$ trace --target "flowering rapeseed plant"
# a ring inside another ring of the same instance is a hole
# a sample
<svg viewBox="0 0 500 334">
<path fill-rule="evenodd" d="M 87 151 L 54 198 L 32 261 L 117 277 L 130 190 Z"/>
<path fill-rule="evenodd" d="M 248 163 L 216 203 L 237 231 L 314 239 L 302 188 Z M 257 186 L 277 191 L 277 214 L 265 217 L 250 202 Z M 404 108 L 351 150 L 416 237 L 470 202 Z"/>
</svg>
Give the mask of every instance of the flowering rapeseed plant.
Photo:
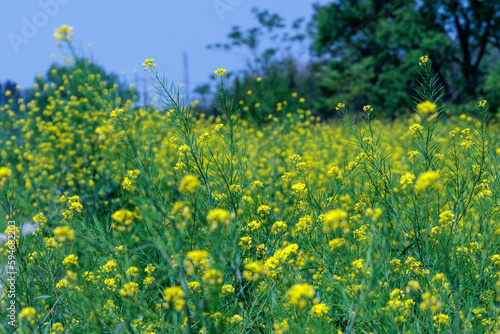
<svg viewBox="0 0 500 334">
<path fill-rule="evenodd" d="M 38 97 L 16 114 L 9 105 L 0 106 L 2 129 L 15 129 L 16 138 L 1 132 L 0 179 L 3 216 L 21 223 L 31 220 L 37 224 L 35 235 L 19 235 L 15 243 L 23 273 L 16 291 L 20 306 L 18 332 L 114 332 L 122 330 L 141 333 L 184 332 L 236 333 L 241 332 L 291 333 L 360 332 L 498 332 L 500 281 L 498 277 L 500 260 L 498 199 L 500 195 L 499 131 L 487 118 L 487 102 L 478 101 L 478 118 L 442 118 L 444 109 L 428 56 L 419 60 L 422 78 L 413 116 L 385 124 L 373 118 L 372 106 L 365 106 L 361 124 L 351 118 L 344 103 L 336 105 L 343 123 L 322 123 L 309 112 L 298 107 L 294 114 L 259 128 L 240 118 L 240 108 L 248 107 L 249 101 L 235 103 L 229 94 L 226 70 L 216 70 L 218 116 L 194 115 L 192 105 L 160 75 L 151 58 L 143 63 L 165 102 L 165 110 L 136 107 L 133 102 L 116 98 L 119 89 L 91 70 L 85 60 L 75 58 L 75 70 L 68 75 L 56 71 L 60 81 L 39 77 L 34 92 Z M 290 103 L 271 101 L 282 112 L 290 112 Z M 264 101 L 252 100 L 252 108 L 265 109 Z M 71 46 L 69 29 L 58 31 Z M 0 246 L 7 262 L 9 243 Z M 301 104 L 300 96 L 289 94 Z"/>
</svg>

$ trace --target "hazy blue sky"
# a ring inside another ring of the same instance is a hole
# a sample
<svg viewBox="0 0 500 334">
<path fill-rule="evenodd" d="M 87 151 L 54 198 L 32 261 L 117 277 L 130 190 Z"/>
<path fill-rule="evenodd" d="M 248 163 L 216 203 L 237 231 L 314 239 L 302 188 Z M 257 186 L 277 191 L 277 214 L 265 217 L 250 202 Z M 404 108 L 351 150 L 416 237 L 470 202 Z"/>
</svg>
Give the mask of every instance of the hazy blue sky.
<svg viewBox="0 0 500 334">
<path fill-rule="evenodd" d="M 24 87 L 32 86 L 36 73 L 45 73 L 53 60 L 50 55 L 55 55 L 55 60 L 62 61 L 63 56 L 70 55 L 63 49 L 57 48 L 53 33 L 56 28 L 64 24 L 74 26 L 74 44 L 80 55 L 91 55 L 97 64 L 102 65 L 108 70 L 124 76 L 132 83 L 135 69 L 141 79 L 144 75 L 141 65 L 146 58 L 154 58 L 161 70 L 174 82 L 182 82 L 184 78 L 183 69 L 183 53 L 187 51 L 191 89 L 197 85 L 208 82 L 208 75 L 221 66 L 231 71 L 244 66 L 244 55 L 206 49 L 207 44 L 227 41 L 226 36 L 235 24 L 247 29 L 257 24 L 250 9 L 256 7 L 280 14 L 289 22 L 299 17 L 305 17 L 308 22 L 313 12 L 312 3 L 324 4 L 330 2 L 325 0 L 310 1 L 260 0 L 159 0 L 140 1 L 124 0 L 17 0 L 3 2 L 0 17 L 0 83 L 10 78 Z M 90 42 L 93 49 L 87 48 Z"/>
</svg>

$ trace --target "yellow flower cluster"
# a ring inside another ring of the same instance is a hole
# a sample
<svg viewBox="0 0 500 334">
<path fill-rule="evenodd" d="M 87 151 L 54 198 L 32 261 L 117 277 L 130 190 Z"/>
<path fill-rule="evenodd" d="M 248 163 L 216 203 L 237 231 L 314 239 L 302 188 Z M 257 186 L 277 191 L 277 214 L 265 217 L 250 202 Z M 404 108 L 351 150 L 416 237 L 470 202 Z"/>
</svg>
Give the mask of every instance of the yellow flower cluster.
<svg viewBox="0 0 500 334">
<path fill-rule="evenodd" d="M 149 69 L 150 68 L 158 66 L 156 65 L 158 64 L 154 64 L 154 59 L 146 59 L 143 64 L 144 65 L 142 65 L 145 71 Z"/>
<path fill-rule="evenodd" d="M 216 70 L 215 73 L 215 78 L 217 79 L 219 76 L 222 77 L 225 75 L 226 71 L 225 69 L 221 68 L 220 68 Z"/>
<path fill-rule="evenodd" d="M 1 167 L 0 170 L 0 188 L 3 188 L 8 180 L 10 179 L 12 175 L 12 171 L 10 168 L 6 167 Z"/>
<path fill-rule="evenodd" d="M 417 111 L 422 115 L 427 115 L 434 112 L 435 111 L 437 107 L 436 104 L 433 103 L 429 101 L 425 101 L 423 102 L 418 104 L 417 107 Z"/>
<path fill-rule="evenodd" d="M 72 41 L 73 37 L 73 27 L 66 25 L 62 25 L 61 27 L 56 29 L 54 33 L 54 37 L 57 39 L 65 41 Z"/>
<path fill-rule="evenodd" d="M 183 308 L 185 304 L 184 293 L 181 287 L 179 286 L 174 286 L 172 287 L 166 288 L 163 292 L 165 303 L 162 305 L 166 308 L 173 306 L 173 308 L 177 311 L 181 311 Z"/>
<path fill-rule="evenodd" d="M 297 284 L 293 286 L 288 290 L 286 294 L 289 299 L 289 303 L 293 306 L 295 306 L 300 309 L 304 309 L 307 304 L 307 301 L 313 298 L 315 294 L 314 287 L 309 284 L 303 283 L 301 284 Z"/>
</svg>

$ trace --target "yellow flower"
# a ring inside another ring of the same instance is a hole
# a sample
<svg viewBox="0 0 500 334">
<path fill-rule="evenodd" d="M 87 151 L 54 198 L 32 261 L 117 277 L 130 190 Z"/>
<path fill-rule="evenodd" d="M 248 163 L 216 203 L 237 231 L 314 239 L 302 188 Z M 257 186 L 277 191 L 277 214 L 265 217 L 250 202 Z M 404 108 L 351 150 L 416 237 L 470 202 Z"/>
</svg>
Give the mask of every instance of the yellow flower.
<svg viewBox="0 0 500 334">
<path fill-rule="evenodd" d="M 182 193 L 193 193 L 199 185 L 199 181 L 197 177 L 192 175 L 187 175 L 183 177 L 179 186 L 179 191 Z"/>
<path fill-rule="evenodd" d="M 129 282 L 124 285 L 122 289 L 120 289 L 120 295 L 123 296 L 133 296 L 137 295 L 138 291 L 138 284 L 134 282 Z"/>
<path fill-rule="evenodd" d="M 58 226 L 60 227 L 56 227 L 53 232 L 54 232 L 55 237 L 58 241 L 63 242 L 67 240 L 71 240 L 70 241 L 74 239 L 74 230 L 71 229 L 67 226 Z"/>
<path fill-rule="evenodd" d="M 210 211 L 209 212 L 207 216 L 207 221 L 209 222 L 210 226 L 210 230 L 213 231 L 217 228 L 220 223 L 224 223 L 227 227 L 229 225 L 229 221 L 232 217 L 232 216 L 228 211 L 223 209 L 218 208 Z"/>
<path fill-rule="evenodd" d="M 334 166 L 328 170 L 327 175 L 331 177 L 330 178 L 334 179 L 338 179 L 342 178 L 342 174 L 338 166 Z"/>
<path fill-rule="evenodd" d="M 269 214 L 270 212 L 270 207 L 267 205 L 262 205 L 257 208 L 257 213 L 260 214 Z"/>
<path fill-rule="evenodd" d="M 417 111 L 422 115 L 427 115 L 435 111 L 437 107 L 436 104 L 433 103 L 429 101 L 425 101 L 417 105 Z"/>
<path fill-rule="evenodd" d="M 274 223 L 271 229 L 271 233 L 275 235 L 276 234 L 281 233 L 287 229 L 287 225 L 285 222 L 281 221 L 278 221 Z"/>
<path fill-rule="evenodd" d="M 26 318 L 29 320 L 31 320 L 36 314 L 37 313 L 35 308 L 33 307 L 26 307 L 22 309 L 22 310 L 19 314 L 20 319 L 24 319 Z"/>
<path fill-rule="evenodd" d="M 108 273 L 112 271 L 116 271 L 117 267 L 117 263 L 116 260 L 109 260 L 106 264 L 101 267 L 101 268 L 103 271 Z"/>
<path fill-rule="evenodd" d="M 332 251 L 345 245 L 346 241 L 346 239 L 342 238 L 335 238 L 329 242 L 329 247 Z"/>
<path fill-rule="evenodd" d="M 486 105 L 487 101 L 486 100 L 482 100 L 478 102 L 478 106 L 480 107 L 484 107 Z"/>
<path fill-rule="evenodd" d="M 235 291 L 234 287 L 232 285 L 228 284 L 227 285 L 223 285 L 221 288 L 221 293 L 225 295 L 226 294 L 234 293 Z"/>
<path fill-rule="evenodd" d="M 1 167 L 0 170 L 0 188 L 3 188 L 8 180 L 10 179 L 12 175 L 12 171 L 10 168 L 6 167 Z"/>
<path fill-rule="evenodd" d="M 59 28 L 56 29 L 54 33 L 54 37 L 57 39 L 65 41 L 72 41 L 73 37 L 73 27 L 69 26 L 65 24 Z"/>
<path fill-rule="evenodd" d="M 203 277 L 203 280 L 209 284 L 212 285 L 218 284 L 222 284 L 223 280 L 222 273 L 216 269 L 210 269 L 208 270 L 207 270 Z"/>
<path fill-rule="evenodd" d="M 324 231 L 327 233 L 340 227 L 346 234 L 348 231 L 347 219 L 348 215 L 347 212 L 341 209 L 329 210 L 324 216 L 323 223 Z"/>
<path fill-rule="evenodd" d="M 416 191 L 420 191 L 424 190 L 433 184 L 434 184 L 434 188 L 435 190 L 439 190 L 439 184 L 434 181 L 438 180 L 440 176 L 437 172 L 433 171 L 429 171 L 420 175 L 417 180 L 414 187 Z"/>
<path fill-rule="evenodd" d="M 155 267 L 151 264 L 148 264 L 144 271 L 149 274 L 153 272 L 155 272 L 153 271 L 157 268 Z"/>
<path fill-rule="evenodd" d="M 420 57 L 420 61 L 422 62 L 419 62 L 419 66 L 421 66 L 426 63 L 429 59 L 427 55 Z"/>
<path fill-rule="evenodd" d="M 439 327 L 440 324 L 446 324 L 448 322 L 449 316 L 444 314 L 439 314 L 433 317 L 434 326 Z"/>
<path fill-rule="evenodd" d="M 64 329 L 63 325 L 60 323 L 56 323 L 52 324 L 52 330 L 55 331 L 63 331 Z"/>
<path fill-rule="evenodd" d="M 129 268 L 126 272 L 127 275 L 132 276 L 136 276 L 138 275 L 138 271 L 139 271 L 137 267 L 133 266 Z"/>
<path fill-rule="evenodd" d="M 74 265 L 78 265 L 77 260 L 78 262 L 78 257 L 72 254 L 70 254 L 63 260 L 63 264 L 67 267 L 68 267 L 74 264 Z"/>
<path fill-rule="evenodd" d="M 203 260 L 209 255 L 209 252 L 205 250 L 193 250 L 195 251 L 191 251 L 186 254 L 186 258 L 192 261 L 195 265 L 200 263 Z"/>
<path fill-rule="evenodd" d="M 410 173 L 406 173 L 401 177 L 400 182 L 401 188 L 402 190 L 406 189 L 412 184 L 414 179 L 416 178 L 414 174 Z"/>
<path fill-rule="evenodd" d="M 61 279 L 56 285 L 56 289 L 59 289 L 63 287 L 67 287 L 69 285 L 69 281 L 65 278 Z"/>
<path fill-rule="evenodd" d="M 192 281 L 194 282 L 190 282 L 189 281 L 188 286 L 191 291 L 199 291 L 201 287 L 200 283 L 196 281 Z"/>
<path fill-rule="evenodd" d="M 243 319 L 240 315 L 236 314 L 237 315 L 233 315 L 230 319 L 230 322 L 233 323 L 239 323 L 243 321 Z"/>
<path fill-rule="evenodd" d="M 317 304 L 313 306 L 311 310 L 311 315 L 315 316 L 316 317 L 321 317 L 323 316 L 330 310 L 329 307 L 324 304 Z"/>
<path fill-rule="evenodd" d="M 215 73 L 215 78 L 219 78 L 217 77 L 219 76 L 223 77 L 225 75 L 226 71 L 225 69 L 221 68 L 220 68 L 216 70 Z"/>
<path fill-rule="evenodd" d="M 135 187 L 134 183 L 130 180 L 128 176 L 125 176 L 123 181 L 122 184 L 122 188 L 127 191 L 133 192 L 135 191 Z"/>
<path fill-rule="evenodd" d="M 296 284 L 289 289 L 286 294 L 288 298 L 291 305 L 300 308 L 298 309 L 303 309 L 307 304 L 307 299 L 313 298 L 315 293 L 313 286 L 307 283 L 301 284 Z"/>
<path fill-rule="evenodd" d="M 171 303 L 173 304 L 175 310 L 180 311 L 181 311 L 185 304 L 184 296 L 184 292 L 180 286 L 175 286 L 167 288 L 166 288 L 163 292 L 165 303 L 162 305 L 166 308 L 169 308 Z"/>
<path fill-rule="evenodd" d="M 113 278 L 109 278 L 104 280 L 104 284 L 106 285 L 108 290 L 113 291 L 115 291 L 116 287 L 116 280 Z"/>
<path fill-rule="evenodd" d="M 112 224 L 112 228 L 117 229 L 121 232 L 123 232 L 126 230 L 126 226 L 130 226 L 132 223 L 134 218 L 137 218 L 137 215 L 130 211 L 125 209 L 121 209 L 115 212 L 114 212 L 112 216 L 111 217 L 114 221 L 120 224 L 121 224 L 125 225 L 123 226 L 118 225 L 115 223 Z"/>
<path fill-rule="evenodd" d="M 146 59 L 143 64 L 143 67 L 145 71 L 150 68 L 158 66 L 152 62 L 154 62 L 154 59 Z"/>
</svg>

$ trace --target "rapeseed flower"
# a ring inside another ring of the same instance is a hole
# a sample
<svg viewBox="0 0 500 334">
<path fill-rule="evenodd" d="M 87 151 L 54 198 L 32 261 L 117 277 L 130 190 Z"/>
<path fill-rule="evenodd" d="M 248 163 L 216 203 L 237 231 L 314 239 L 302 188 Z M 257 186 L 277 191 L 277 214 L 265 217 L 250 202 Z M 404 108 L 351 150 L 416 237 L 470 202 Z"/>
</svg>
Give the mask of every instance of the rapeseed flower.
<svg viewBox="0 0 500 334">
<path fill-rule="evenodd" d="M 210 230 L 213 231 L 218 227 L 221 223 L 227 226 L 229 225 L 230 220 L 232 216 L 228 211 L 223 209 L 218 208 L 210 211 L 209 212 L 207 216 L 207 220 L 210 225 Z"/>
<path fill-rule="evenodd" d="M 430 114 L 428 113 L 433 113 L 436 109 L 437 108 L 436 104 L 433 103 L 429 101 L 425 101 L 417 105 L 417 110 L 419 114 L 424 115 L 424 116 Z"/>
<path fill-rule="evenodd" d="M 226 69 L 220 68 L 215 71 L 215 76 L 214 76 L 217 80 L 218 76 L 223 77 L 226 73 L 228 71 L 224 70 Z"/>
<path fill-rule="evenodd" d="M 311 309 L 311 315 L 313 315 L 315 317 L 322 317 L 326 314 L 327 314 L 330 309 L 329 307 L 324 304 L 315 304 Z"/>
<path fill-rule="evenodd" d="M 183 193 L 194 193 L 196 189 L 199 185 L 199 181 L 197 177 L 192 175 L 188 175 L 184 176 L 180 183 L 179 187 L 179 191 Z"/>
<path fill-rule="evenodd" d="M 138 284 L 134 282 L 129 282 L 128 284 L 127 282 L 119 292 L 121 296 L 130 297 L 134 296 L 138 294 Z"/>
<path fill-rule="evenodd" d="M 168 309 L 169 307 L 173 305 L 173 306 L 176 311 L 181 311 L 183 308 L 185 304 L 184 293 L 181 287 L 179 286 L 174 286 L 172 287 L 166 288 L 163 292 L 165 302 L 167 302 L 163 304 L 163 306 Z"/>
<path fill-rule="evenodd" d="M 296 284 L 289 289 L 286 294 L 287 298 L 288 297 L 290 305 L 298 307 L 301 311 L 307 304 L 307 300 L 314 298 L 315 292 L 313 286 L 307 283 L 302 283 L 300 284 Z"/>
<path fill-rule="evenodd" d="M 12 175 L 12 171 L 10 168 L 6 167 L 0 167 L 0 188 L 3 188 L 8 180 L 10 179 Z"/>
<path fill-rule="evenodd" d="M 34 318 L 37 313 L 35 308 L 33 307 L 24 307 L 19 314 L 19 318 L 22 319 L 26 319 L 30 320 Z"/>
<path fill-rule="evenodd" d="M 414 186 L 415 190 L 420 191 L 424 190 L 428 188 L 432 185 L 435 190 L 439 190 L 440 188 L 439 184 L 435 181 L 439 180 L 440 176 L 438 172 L 434 171 L 427 171 L 419 176 Z"/>
</svg>

